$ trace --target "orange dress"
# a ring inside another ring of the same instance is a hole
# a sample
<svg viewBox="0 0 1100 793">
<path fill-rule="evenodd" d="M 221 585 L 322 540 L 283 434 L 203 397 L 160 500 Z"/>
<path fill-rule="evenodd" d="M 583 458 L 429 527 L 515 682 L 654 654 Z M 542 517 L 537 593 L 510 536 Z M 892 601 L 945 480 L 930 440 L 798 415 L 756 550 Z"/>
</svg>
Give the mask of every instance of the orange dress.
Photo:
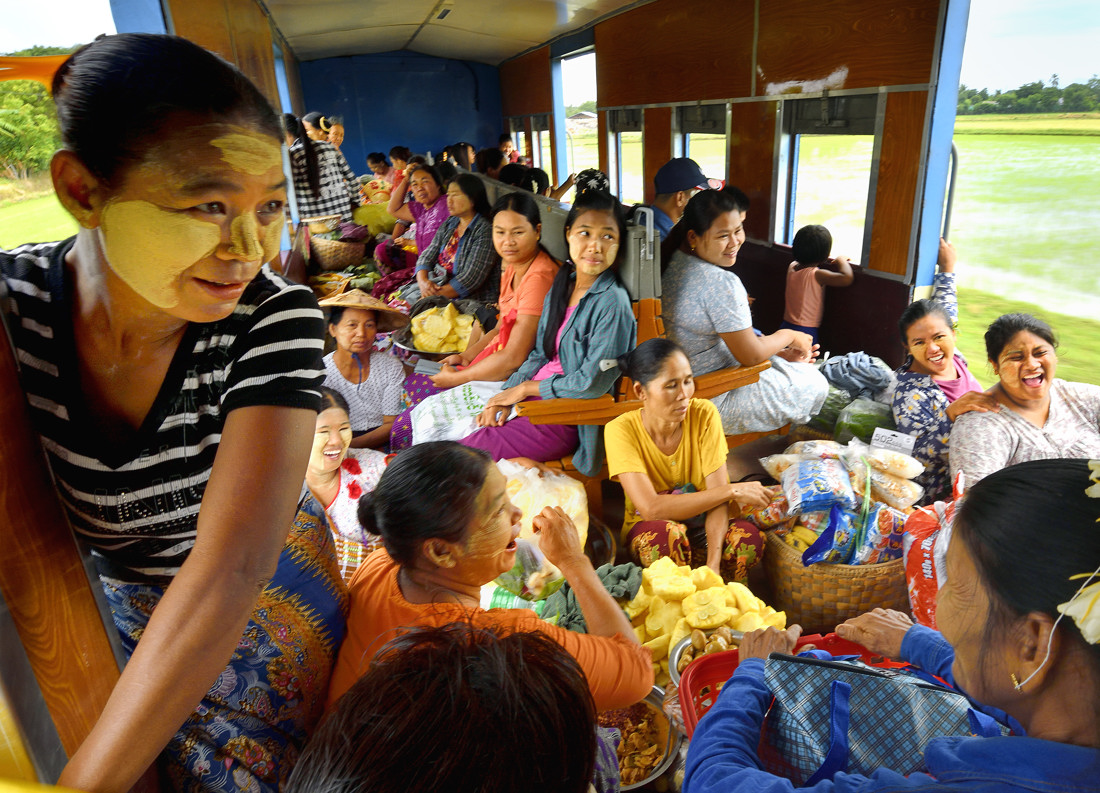
<svg viewBox="0 0 1100 793">
<path fill-rule="evenodd" d="M 416 604 L 405 599 L 398 584 L 398 566 L 383 548 L 370 555 L 355 573 L 350 583 L 350 608 L 346 636 L 332 674 L 327 705 L 328 709 L 366 671 L 373 656 L 404 627 L 429 626 L 434 627 L 458 621 L 468 621 L 479 627 L 503 627 L 516 631 L 539 631 L 553 638 L 575 658 L 585 673 L 598 710 L 623 708 L 641 700 L 650 692 L 654 681 L 650 651 L 620 634 L 610 638 L 578 633 L 560 628 L 542 620 L 529 609 L 469 609 L 456 604 Z"/>
</svg>

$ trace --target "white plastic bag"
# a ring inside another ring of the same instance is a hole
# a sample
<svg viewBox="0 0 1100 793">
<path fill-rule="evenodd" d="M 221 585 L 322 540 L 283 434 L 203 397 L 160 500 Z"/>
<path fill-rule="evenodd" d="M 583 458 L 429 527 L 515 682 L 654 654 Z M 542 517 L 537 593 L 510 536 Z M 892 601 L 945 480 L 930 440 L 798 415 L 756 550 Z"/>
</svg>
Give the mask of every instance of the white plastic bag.
<svg viewBox="0 0 1100 793">
<path fill-rule="evenodd" d="M 581 546 L 586 542 L 589 520 L 587 500 L 583 484 L 563 474 L 546 473 L 506 460 L 499 460 L 496 465 L 507 478 L 506 492 L 509 499 L 522 512 L 520 535 L 531 547 L 518 554 L 515 568 L 495 579 L 498 585 L 526 599 L 536 600 L 544 598 L 559 589 L 564 580 L 560 570 L 544 558 L 538 547 L 538 537 L 532 529 L 532 520 L 547 506 L 559 506 L 571 518 L 577 529 Z"/>
<path fill-rule="evenodd" d="M 488 400 L 503 389 L 503 382 L 472 381 L 430 396 L 419 403 L 410 414 L 413 444 L 445 440 L 460 440 L 478 429 L 476 418 L 485 407 Z"/>
</svg>

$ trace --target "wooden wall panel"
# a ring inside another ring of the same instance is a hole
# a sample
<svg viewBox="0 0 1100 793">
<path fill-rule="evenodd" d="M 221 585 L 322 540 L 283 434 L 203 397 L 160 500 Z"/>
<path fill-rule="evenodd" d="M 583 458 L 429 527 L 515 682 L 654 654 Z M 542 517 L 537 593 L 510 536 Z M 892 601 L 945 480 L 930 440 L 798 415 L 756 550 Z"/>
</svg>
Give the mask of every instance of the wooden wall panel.
<svg viewBox="0 0 1100 793">
<path fill-rule="evenodd" d="M 595 27 L 595 46 L 599 105 L 608 107 L 669 102 L 693 101 L 749 95 L 751 85 L 754 0 L 658 0 L 602 22 Z"/>
<path fill-rule="evenodd" d="M 306 114 L 304 98 L 298 61 L 295 55 L 288 47 L 280 42 L 280 47 L 282 51 L 289 93 L 291 100 L 292 112 L 299 116 Z"/>
<path fill-rule="evenodd" d="M 672 115 L 671 108 L 647 108 L 644 112 L 643 161 L 645 202 L 650 203 L 656 198 L 653 182 L 657 170 L 672 158 L 672 131 L 671 127 Z"/>
<path fill-rule="evenodd" d="M 528 54 L 502 64 L 499 68 L 503 111 L 503 116 L 512 116 L 551 113 L 553 109 L 553 103 L 549 47 L 543 47 Z"/>
<path fill-rule="evenodd" d="M 923 124 L 928 93 L 923 91 L 893 93 L 888 95 L 875 199 L 873 226 L 868 265 L 872 269 L 903 276 L 906 272 L 912 220 L 915 209 L 922 141 Z"/>
<path fill-rule="evenodd" d="M 830 79 L 829 89 L 876 87 L 882 85 L 924 84 L 930 80 L 940 0 L 760 0 L 756 95 L 781 92 L 788 93 L 822 89 L 806 83 Z M 788 84 L 786 92 L 768 88 Z"/>
<path fill-rule="evenodd" d="M 260 89 L 277 109 L 280 105 L 274 68 L 274 55 L 270 26 L 266 17 L 254 0 L 168 0 L 168 9 L 177 34 L 221 55 L 237 65 Z"/>
<path fill-rule="evenodd" d="M 773 178 L 773 157 L 777 104 L 773 101 L 731 104 L 730 168 L 727 180 L 745 192 L 752 204 L 745 223 L 748 236 L 758 239 L 768 239 L 773 223 L 771 215 L 771 197 L 774 191 Z"/>
<path fill-rule="evenodd" d="M 31 427 L 24 394 L 17 377 L 15 361 L 6 332 L 0 324 L 0 415 L 5 423 L 0 436 L 0 524 L 4 530 L 4 541 L 0 546 L 0 588 L 65 751 L 71 756 L 93 728 L 120 674 L 90 582 L 58 496 L 49 475 L 40 440 Z"/>
</svg>

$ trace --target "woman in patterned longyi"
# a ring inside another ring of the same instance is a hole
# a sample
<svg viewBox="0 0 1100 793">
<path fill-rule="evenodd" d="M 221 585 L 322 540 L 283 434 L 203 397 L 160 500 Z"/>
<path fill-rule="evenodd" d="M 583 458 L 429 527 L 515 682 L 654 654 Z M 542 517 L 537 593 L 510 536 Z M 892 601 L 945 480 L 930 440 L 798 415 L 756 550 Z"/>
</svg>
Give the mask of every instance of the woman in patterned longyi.
<svg viewBox="0 0 1100 793">
<path fill-rule="evenodd" d="M 64 769 L 58 784 L 83 791 L 127 791 L 156 762 L 166 784 L 177 791 L 276 791 L 282 788 L 321 710 L 335 653 L 343 638 L 346 595 L 320 505 L 300 488 L 319 404 L 323 321 L 311 291 L 275 275 L 264 263 L 278 255 L 286 198 L 279 119 L 263 96 L 238 69 L 181 37 L 123 34 L 101 38 L 77 51 L 60 67 L 52 83 L 63 144 L 51 163 L 56 196 L 81 226 L 72 239 L 0 252 L 0 270 L 18 321 L 8 322 L 22 366 L 20 379 L 73 528 L 90 547 L 128 661 L 100 717 Z"/>
</svg>

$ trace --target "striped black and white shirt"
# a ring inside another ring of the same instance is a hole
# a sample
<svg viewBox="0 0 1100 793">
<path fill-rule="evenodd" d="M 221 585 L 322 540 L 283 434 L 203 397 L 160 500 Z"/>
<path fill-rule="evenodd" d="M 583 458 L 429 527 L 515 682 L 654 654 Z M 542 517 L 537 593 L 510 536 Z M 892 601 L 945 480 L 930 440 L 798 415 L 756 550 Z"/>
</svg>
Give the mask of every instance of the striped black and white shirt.
<svg viewBox="0 0 1100 793">
<path fill-rule="evenodd" d="M 324 322 L 310 289 L 292 284 L 264 268 L 247 288 L 233 313 L 222 321 L 189 324 L 147 417 L 131 441 L 107 438 L 94 428 L 81 392 L 72 323 L 71 278 L 62 263 L 71 241 L 23 246 L 10 252 L 0 250 L 0 269 L 9 295 L 5 308 L 34 427 L 40 435 L 74 529 L 92 546 L 102 574 L 130 582 L 167 583 L 177 572 L 194 544 L 199 510 L 228 412 L 240 407 L 262 405 L 319 409 Z M 264 493 L 241 493 L 240 498 L 264 499 Z"/>
<path fill-rule="evenodd" d="M 294 189 L 300 218 L 312 218 L 339 214 L 345 222 L 352 220 L 352 208 L 360 204 L 358 180 L 341 152 L 326 141 L 309 141 L 317 155 L 319 193 L 314 193 L 308 182 L 306 153 L 303 140 L 298 140 L 289 149 L 291 161 Z"/>
</svg>

